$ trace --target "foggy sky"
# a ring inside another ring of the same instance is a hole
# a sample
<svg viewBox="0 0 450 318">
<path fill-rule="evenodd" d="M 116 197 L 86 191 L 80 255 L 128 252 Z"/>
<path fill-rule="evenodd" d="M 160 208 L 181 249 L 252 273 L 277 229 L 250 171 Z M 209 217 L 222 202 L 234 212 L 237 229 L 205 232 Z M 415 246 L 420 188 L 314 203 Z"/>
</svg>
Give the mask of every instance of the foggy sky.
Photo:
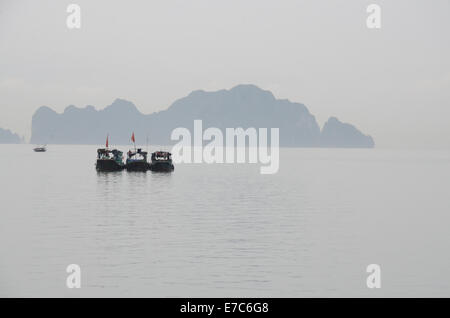
<svg viewBox="0 0 450 318">
<path fill-rule="evenodd" d="M 364 132 L 373 136 L 378 147 L 450 147 L 450 0 L 418 1 L 340 0 L 336 1 L 240 0 L 181 0 L 117 1 L 89 0 L 53 1 L 0 0 L 0 127 L 10 129 L 22 135 L 30 136 L 31 116 L 39 106 L 46 105 L 60 112 L 71 103 L 77 106 L 93 105 L 99 109 L 111 104 L 116 97 L 133 101 L 144 114 L 167 108 L 171 103 L 197 89 L 214 90 L 229 88 L 242 83 L 250 83 L 272 91 L 276 97 L 304 103 L 322 126 L 331 115 L 355 125 Z M 366 8 L 371 3 L 378 3 L 382 9 L 382 29 L 372 30 L 366 28 Z M 66 25 L 66 8 L 71 2 L 81 5 L 81 30 L 69 30 Z"/>
</svg>

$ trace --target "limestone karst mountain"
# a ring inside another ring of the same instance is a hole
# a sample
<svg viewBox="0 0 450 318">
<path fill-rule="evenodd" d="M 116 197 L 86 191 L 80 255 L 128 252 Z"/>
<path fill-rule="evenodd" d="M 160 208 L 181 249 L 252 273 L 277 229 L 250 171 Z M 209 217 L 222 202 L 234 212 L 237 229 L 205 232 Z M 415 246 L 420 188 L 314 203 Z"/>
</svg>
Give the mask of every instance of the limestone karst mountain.
<svg viewBox="0 0 450 318">
<path fill-rule="evenodd" d="M 113 144 L 128 144 L 131 132 L 134 131 L 140 144 L 145 144 L 148 135 L 150 144 L 168 145 L 173 143 L 170 139 L 171 131 L 179 126 L 192 130 L 194 120 L 202 119 L 204 128 L 215 127 L 223 130 L 228 127 L 280 128 L 280 146 L 290 147 L 373 147 L 374 143 L 372 138 L 363 134 L 351 125 L 342 123 L 333 117 L 325 125 L 322 132 L 315 118 L 303 104 L 291 102 L 284 99 L 276 99 L 271 92 L 263 90 L 253 85 L 239 85 L 229 90 L 221 90 L 213 92 L 195 91 L 187 96 L 176 101 L 166 110 L 147 115 L 140 112 L 134 104 L 126 100 L 118 99 L 102 110 L 97 110 L 92 106 L 81 108 L 69 105 L 61 115 L 48 107 L 42 106 L 33 114 L 31 143 L 76 144 L 103 144 L 107 132 Z"/>
<path fill-rule="evenodd" d="M 0 128 L 0 144 L 16 144 L 21 143 L 24 141 L 23 140 L 19 135 L 14 133 L 9 130 Z"/>
</svg>

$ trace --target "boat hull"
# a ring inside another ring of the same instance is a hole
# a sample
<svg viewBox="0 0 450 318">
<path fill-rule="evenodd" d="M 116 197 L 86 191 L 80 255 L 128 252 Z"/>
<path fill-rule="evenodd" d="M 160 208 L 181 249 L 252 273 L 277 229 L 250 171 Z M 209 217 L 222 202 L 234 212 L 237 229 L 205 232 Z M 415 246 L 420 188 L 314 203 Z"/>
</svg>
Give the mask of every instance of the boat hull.
<svg viewBox="0 0 450 318">
<path fill-rule="evenodd" d="M 114 171 L 120 171 L 124 169 L 124 165 L 120 165 L 119 163 L 114 160 L 104 159 L 98 159 L 96 163 L 96 170 L 99 171 L 103 171 L 107 172 Z"/>
<path fill-rule="evenodd" d="M 149 171 L 149 166 L 148 162 L 143 162 L 145 161 L 139 162 L 141 161 L 137 161 L 133 162 L 128 162 L 126 165 L 126 166 L 127 171 L 146 172 L 148 169 Z"/>
<path fill-rule="evenodd" d="M 150 164 L 150 170 L 156 172 L 171 172 L 174 170 L 174 166 L 172 163 L 168 162 L 158 162 Z"/>
</svg>

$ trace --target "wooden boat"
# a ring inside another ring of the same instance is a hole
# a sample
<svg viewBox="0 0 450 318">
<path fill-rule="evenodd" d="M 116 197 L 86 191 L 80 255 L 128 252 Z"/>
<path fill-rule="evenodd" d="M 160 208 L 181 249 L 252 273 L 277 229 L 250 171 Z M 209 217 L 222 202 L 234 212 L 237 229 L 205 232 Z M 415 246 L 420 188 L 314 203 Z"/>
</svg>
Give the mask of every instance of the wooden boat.
<svg viewBox="0 0 450 318">
<path fill-rule="evenodd" d="M 106 143 L 106 147 L 104 148 L 97 149 L 97 153 L 96 170 L 99 171 L 109 172 L 110 171 L 118 171 L 123 170 L 125 166 L 123 162 L 123 152 L 116 149 L 109 149 L 109 136 L 107 136 Z"/>
<path fill-rule="evenodd" d="M 112 171 L 118 171 L 122 170 L 126 167 L 123 162 L 123 152 L 116 149 L 101 148 L 97 149 L 97 153 L 96 170 L 99 171 L 103 171 L 107 172 Z"/>
<path fill-rule="evenodd" d="M 149 170 L 149 166 L 150 166 L 147 160 L 147 152 L 143 151 L 140 148 L 132 152 L 131 149 L 127 154 L 126 167 L 127 171 L 136 171 L 145 172 Z"/>
<path fill-rule="evenodd" d="M 127 171 L 134 171 L 145 172 L 150 169 L 149 168 L 149 164 L 147 160 L 147 155 L 148 153 L 144 151 L 143 152 L 141 148 L 137 149 L 136 150 L 135 135 L 133 131 L 131 138 L 132 143 L 133 141 L 134 147 L 134 151 L 130 150 L 127 154 L 126 167 Z"/>
<path fill-rule="evenodd" d="M 163 172 L 170 172 L 174 170 L 174 167 L 171 156 L 171 153 L 162 151 L 159 151 L 152 153 L 150 167 L 148 168 L 152 171 Z"/>
</svg>

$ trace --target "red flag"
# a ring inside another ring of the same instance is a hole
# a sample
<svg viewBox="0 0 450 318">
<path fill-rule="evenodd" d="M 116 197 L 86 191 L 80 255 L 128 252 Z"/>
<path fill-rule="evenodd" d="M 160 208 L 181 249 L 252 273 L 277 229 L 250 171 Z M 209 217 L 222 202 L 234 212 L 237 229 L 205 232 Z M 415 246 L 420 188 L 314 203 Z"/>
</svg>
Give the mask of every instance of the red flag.
<svg viewBox="0 0 450 318">
<path fill-rule="evenodd" d="M 133 142 L 134 144 L 135 142 L 135 136 L 133 131 L 131 139 Z"/>
<path fill-rule="evenodd" d="M 106 144 L 106 148 L 110 147 L 109 146 L 109 135 L 107 135 Z"/>
</svg>

